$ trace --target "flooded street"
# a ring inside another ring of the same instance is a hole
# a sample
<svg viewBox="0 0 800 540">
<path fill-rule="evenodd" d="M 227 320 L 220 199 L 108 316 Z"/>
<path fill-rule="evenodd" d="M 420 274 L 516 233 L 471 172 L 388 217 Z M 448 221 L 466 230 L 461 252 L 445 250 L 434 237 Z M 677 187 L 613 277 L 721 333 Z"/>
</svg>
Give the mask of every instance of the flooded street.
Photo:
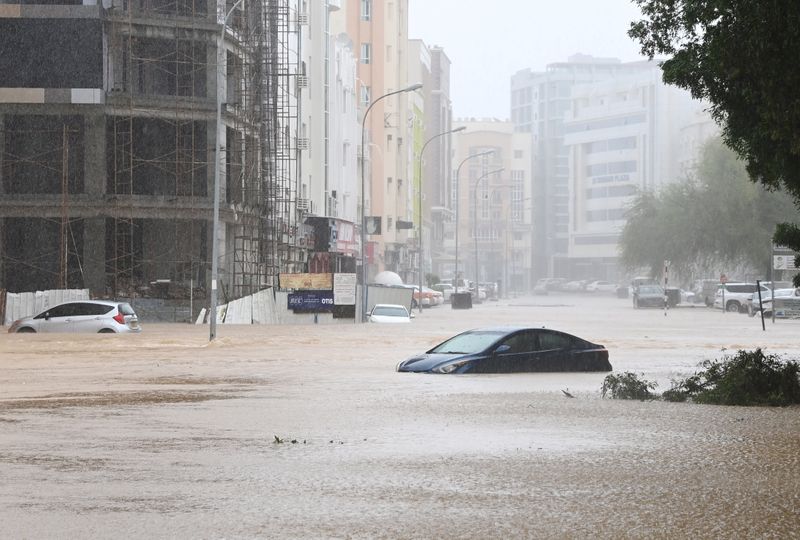
<svg viewBox="0 0 800 540">
<path fill-rule="evenodd" d="M 614 370 L 642 373 L 666 391 L 672 378 L 691 375 L 699 362 L 744 348 L 767 347 L 767 352 L 800 354 L 800 321 L 767 322 L 766 333 L 756 318 L 699 308 L 633 310 L 630 301 L 607 297 L 543 296 L 484 303 L 468 311 L 454 311 L 447 305 L 427 310 L 408 325 L 219 326 L 217 341 L 208 345 L 208 327 L 145 324 L 141 335 L 0 335 L 0 538 L 138 537 L 269 538 L 372 538 L 631 537 L 797 538 L 800 532 L 800 408 L 747 408 L 600 399 L 600 386 L 606 373 L 449 376 L 395 373 L 396 363 L 465 329 L 496 324 L 545 325 L 606 345 Z"/>
</svg>

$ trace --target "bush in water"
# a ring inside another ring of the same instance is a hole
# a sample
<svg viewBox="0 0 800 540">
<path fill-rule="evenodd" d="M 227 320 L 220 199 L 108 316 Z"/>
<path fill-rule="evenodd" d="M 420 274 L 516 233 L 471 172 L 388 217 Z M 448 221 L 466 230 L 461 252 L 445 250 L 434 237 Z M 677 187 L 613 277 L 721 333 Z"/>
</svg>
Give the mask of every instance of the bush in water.
<svg viewBox="0 0 800 540">
<path fill-rule="evenodd" d="M 665 392 L 662 397 L 668 401 L 682 401 L 691 400 L 697 403 L 746 406 L 753 405 L 785 406 L 793 404 L 800 404 L 800 367 L 796 361 L 782 361 L 777 355 L 765 355 L 760 348 L 753 351 L 740 350 L 734 357 L 726 357 L 719 361 L 706 361 L 701 365 L 704 369 L 681 381 L 674 381 L 671 389 Z"/>
<path fill-rule="evenodd" d="M 636 374 L 631 372 L 625 372 L 619 375 L 611 374 L 607 375 L 604 380 L 601 388 L 602 396 L 605 397 L 608 392 L 612 399 L 625 399 L 648 400 L 657 398 L 659 396 L 651 392 L 658 384 L 642 379 Z"/>
</svg>

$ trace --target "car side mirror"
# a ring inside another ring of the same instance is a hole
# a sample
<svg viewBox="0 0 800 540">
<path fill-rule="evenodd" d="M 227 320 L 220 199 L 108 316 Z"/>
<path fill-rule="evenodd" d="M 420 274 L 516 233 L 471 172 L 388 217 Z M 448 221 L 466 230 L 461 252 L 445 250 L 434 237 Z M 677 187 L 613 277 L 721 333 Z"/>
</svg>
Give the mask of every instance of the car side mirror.
<svg viewBox="0 0 800 540">
<path fill-rule="evenodd" d="M 494 352 L 496 354 L 502 354 L 507 352 L 511 350 L 510 346 L 506 344 L 503 344 L 496 348 Z"/>
</svg>

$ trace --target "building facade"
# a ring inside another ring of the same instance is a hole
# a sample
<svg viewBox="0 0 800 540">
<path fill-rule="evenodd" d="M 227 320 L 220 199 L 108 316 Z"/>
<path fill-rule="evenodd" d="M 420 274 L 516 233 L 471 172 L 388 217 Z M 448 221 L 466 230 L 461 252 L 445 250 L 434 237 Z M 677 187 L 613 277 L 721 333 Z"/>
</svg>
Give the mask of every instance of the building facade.
<svg viewBox="0 0 800 540">
<path fill-rule="evenodd" d="M 570 176 L 569 190 L 570 212 L 568 257 L 564 276 L 571 279 L 603 279 L 615 281 L 623 277 L 618 266 L 619 238 L 626 221 L 626 213 L 636 195 L 643 191 L 657 191 L 666 184 L 680 181 L 686 178 L 685 162 L 692 160 L 682 148 L 688 140 L 687 126 L 697 122 L 701 106 L 685 91 L 663 83 L 661 69 L 655 61 L 624 65 L 627 69 L 613 78 L 574 86 L 572 90 L 572 108 L 564 116 L 564 146 L 568 151 Z M 696 137 L 704 135 L 701 129 Z"/>
<path fill-rule="evenodd" d="M 410 122 L 409 97 L 403 92 L 383 98 L 385 95 L 409 86 L 408 73 L 408 0 L 389 2 L 366 0 L 342 0 L 342 9 L 333 14 L 333 25 L 350 37 L 357 52 L 358 62 L 357 89 L 364 136 L 364 145 L 359 150 L 360 159 L 364 160 L 365 187 L 361 203 L 364 215 L 368 217 L 371 227 L 366 231 L 367 243 L 365 247 L 368 279 L 383 270 L 390 270 L 408 278 L 415 270 L 415 261 L 409 250 L 409 229 L 397 227 L 397 222 L 412 222 L 412 210 L 409 163 L 409 140 Z"/>
<path fill-rule="evenodd" d="M 420 40 L 410 40 L 409 68 L 411 80 L 422 82 L 424 86 L 420 93 L 423 97 L 424 125 L 415 158 L 415 184 L 417 191 L 422 190 L 423 266 L 425 274 L 441 275 L 444 263 L 449 259 L 444 247 L 445 237 L 445 224 L 452 220 L 453 216 L 451 205 L 453 136 L 447 133 L 453 130 L 452 102 L 450 96 L 450 60 L 441 46 L 428 47 Z M 412 61 L 420 58 L 417 69 L 412 68 Z M 415 207 L 420 211 L 418 203 Z"/>
<path fill-rule="evenodd" d="M 570 57 L 567 61 L 549 64 L 543 72 L 535 72 L 528 69 L 517 72 L 511 79 L 511 120 L 516 131 L 531 133 L 536 163 L 534 178 L 535 230 L 532 247 L 534 254 L 534 277 L 556 276 L 565 277 L 569 244 L 569 155 L 564 143 L 564 121 L 566 113 L 572 109 L 572 90 L 577 85 L 612 78 L 625 69 L 618 59 L 600 58 L 578 54 Z"/>
<path fill-rule="evenodd" d="M 467 129 L 454 135 L 454 164 L 462 165 L 455 178 L 452 197 L 453 219 L 449 223 L 445 233 L 445 247 L 450 256 L 442 264 L 442 278 L 449 280 L 457 277 L 471 281 L 499 283 L 501 295 L 523 293 L 531 290 L 532 268 L 531 246 L 533 230 L 532 146 L 530 133 L 516 132 L 512 123 L 495 120 L 466 120 L 456 119 L 453 126 Z M 488 151 L 493 153 L 475 158 L 469 157 Z"/>
<path fill-rule="evenodd" d="M 0 49 L 4 50 L 0 98 L 0 288 L 16 291 L 69 287 L 90 288 L 95 296 L 148 296 L 169 287 L 168 295 L 203 295 L 210 287 L 211 243 L 218 244 L 221 298 L 237 298 L 277 284 L 278 272 L 303 268 L 307 242 L 295 211 L 297 183 L 297 7 L 292 0 L 266 0 L 233 10 L 225 23 L 225 3 L 77 2 L 65 0 L 63 4 L 47 1 L 4 5 L 0 19 Z M 214 236 L 212 207 L 218 177 L 220 207 L 218 236 Z M 219 130 L 216 115 L 218 99 L 222 104 Z"/>
</svg>

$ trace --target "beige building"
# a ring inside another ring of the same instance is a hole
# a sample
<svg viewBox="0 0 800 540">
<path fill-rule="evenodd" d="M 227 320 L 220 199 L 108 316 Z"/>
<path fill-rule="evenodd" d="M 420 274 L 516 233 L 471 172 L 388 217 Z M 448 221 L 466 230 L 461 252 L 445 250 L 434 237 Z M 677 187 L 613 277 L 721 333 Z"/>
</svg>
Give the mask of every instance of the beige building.
<svg viewBox="0 0 800 540">
<path fill-rule="evenodd" d="M 408 18 L 408 0 L 400 0 L 388 2 L 375 0 L 343 0 L 339 11 L 332 13 L 333 30 L 346 32 L 352 40 L 358 61 L 358 103 L 363 115 L 372 106 L 365 123 L 365 147 L 358 152 L 365 158 L 365 172 L 364 215 L 380 218 L 380 230 L 368 235 L 366 250 L 369 278 L 383 270 L 391 270 L 407 276 L 413 271 L 414 261 L 408 250 L 409 229 L 397 229 L 397 222 L 411 222 L 409 192 L 409 117 L 408 96 L 402 93 L 381 99 L 384 95 L 403 88 L 416 81 L 409 81 L 407 76 Z"/>
<path fill-rule="evenodd" d="M 466 130 L 455 135 L 453 167 L 458 171 L 453 196 L 454 220 L 445 233 L 447 252 L 453 255 L 452 263 L 443 264 L 442 279 L 452 279 L 456 272 L 456 251 L 458 259 L 458 275 L 469 280 L 500 283 L 501 294 L 526 292 L 531 286 L 532 220 L 532 149 L 530 133 L 515 132 L 513 124 L 506 120 L 454 120 L 453 127 L 465 126 Z M 492 150 L 490 155 L 468 159 L 472 155 Z"/>
</svg>

